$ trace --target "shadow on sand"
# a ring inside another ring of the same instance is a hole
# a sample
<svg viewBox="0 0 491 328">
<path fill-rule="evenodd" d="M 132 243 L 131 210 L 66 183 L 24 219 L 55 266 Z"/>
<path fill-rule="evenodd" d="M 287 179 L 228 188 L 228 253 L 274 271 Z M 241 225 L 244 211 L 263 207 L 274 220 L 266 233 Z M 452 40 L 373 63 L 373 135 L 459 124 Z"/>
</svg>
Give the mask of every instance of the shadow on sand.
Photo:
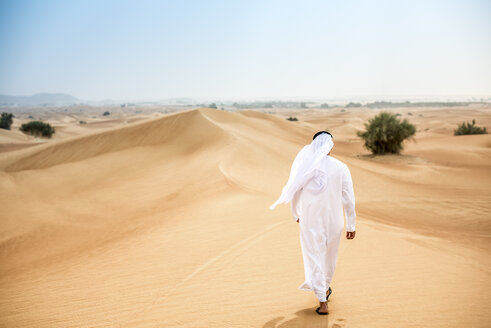
<svg viewBox="0 0 491 328">
<path fill-rule="evenodd" d="M 315 307 L 301 310 L 295 313 L 296 317 L 284 322 L 280 322 L 285 318 L 283 317 L 277 317 L 270 320 L 263 325 L 263 328 L 301 328 L 308 327 L 331 328 L 339 328 L 344 327 L 346 322 L 342 319 L 338 319 L 334 321 L 330 327 L 329 326 L 329 315 L 325 316 L 320 316 L 315 313 Z"/>
</svg>

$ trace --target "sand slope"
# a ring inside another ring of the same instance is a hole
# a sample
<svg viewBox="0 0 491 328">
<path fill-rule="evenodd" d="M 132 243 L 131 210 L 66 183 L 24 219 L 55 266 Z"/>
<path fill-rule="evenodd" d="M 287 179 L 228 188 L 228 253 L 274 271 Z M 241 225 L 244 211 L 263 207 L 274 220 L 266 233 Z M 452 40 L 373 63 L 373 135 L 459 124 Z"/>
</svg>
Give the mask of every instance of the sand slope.
<svg viewBox="0 0 491 328">
<path fill-rule="evenodd" d="M 448 113 L 435 111 L 429 130 L 407 145 L 405 156 L 369 157 L 354 135 L 368 114 L 321 114 L 317 119 L 289 122 L 279 117 L 251 111 L 236 113 L 201 108 L 79 136 L 0 154 L 0 204 L 3 210 L 0 237 L 0 326 L 11 327 L 391 327 L 486 327 L 491 320 L 490 247 L 491 225 L 491 140 L 489 135 L 454 137 L 445 130 L 437 130 L 447 119 Z M 358 213 L 357 238 L 351 242 L 343 239 L 327 318 L 315 315 L 316 298 L 296 288 L 304 279 L 297 228 L 286 204 L 271 212 L 268 207 L 276 198 L 287 178 L 292 159 L 301 146 L 310 141 L 312 132 L 324 127 L 329 122 L 336 134 L 333 155 L 349 164 L 354 179 Z M 424 131 L 426 122 L 422 118 L 418 128 Z M 458 112 L 452 112 L 452 120 L 460 119 Z M 484 111 L 481 116 L 490 120 L 491 115 Z"/>
</svg>

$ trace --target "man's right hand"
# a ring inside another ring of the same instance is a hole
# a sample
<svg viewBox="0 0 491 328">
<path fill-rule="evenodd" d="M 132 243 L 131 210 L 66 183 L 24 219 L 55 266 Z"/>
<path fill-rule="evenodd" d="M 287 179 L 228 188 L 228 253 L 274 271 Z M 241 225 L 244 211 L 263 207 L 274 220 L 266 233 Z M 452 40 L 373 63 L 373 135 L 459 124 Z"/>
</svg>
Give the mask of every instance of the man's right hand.
<svg viewBox="0 0 491 328">
<path fill-rule="evenodd" d="M 355 237 L 356 231 L 352 231 L 354 232 L 347 232 L 346 234 L 346 238 L 349 239 L 354 239 Z"/>
</svg>

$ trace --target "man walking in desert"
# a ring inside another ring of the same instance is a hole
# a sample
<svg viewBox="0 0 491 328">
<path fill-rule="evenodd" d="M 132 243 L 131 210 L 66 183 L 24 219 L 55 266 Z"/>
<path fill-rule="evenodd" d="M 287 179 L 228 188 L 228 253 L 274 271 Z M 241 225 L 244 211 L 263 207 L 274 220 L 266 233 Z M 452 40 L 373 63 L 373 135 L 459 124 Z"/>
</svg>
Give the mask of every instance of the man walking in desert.
<svg viewBox="0 0 491 328">
<path fill-rule="evenodd" d="M 328 313 L 327 301 L 332 292 L 330 285 L 336 265 L 340 240 L 344 224 L 343 209 L 346 217 L 346 239 L 353 239 L 355 235 L 355 200 L 351 176 L 350 172 L 346 164 L 330 156 L 330 152 L 334 145 L 332 135 L 326 131 L 320 131 L 314 135 L 312 143 L 303 147 L 297 155 L 292 165 L 289 179 L 277 201 L 269 209 L 274 209 L 278 204 L 291 202 L 291 207 L 294 220 L 300 223 L 300 238 L 304 262 L 305 280 L 299 289 L 314 292 L 321 305 L 315 310 L 320 316 Z"/>
</svg>

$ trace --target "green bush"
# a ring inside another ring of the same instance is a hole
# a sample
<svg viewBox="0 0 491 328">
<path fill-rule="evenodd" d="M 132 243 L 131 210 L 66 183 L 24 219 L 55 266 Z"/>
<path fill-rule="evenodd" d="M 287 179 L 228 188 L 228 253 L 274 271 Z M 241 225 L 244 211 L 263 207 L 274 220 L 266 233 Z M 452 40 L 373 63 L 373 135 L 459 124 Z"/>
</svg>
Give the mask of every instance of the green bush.
<svg viewBox="0 0 491 328">
<path fill-rule="evenodd" d="M 15 116 L 11 113 L 2 112 L 0 120 L 0 128 L 10 130 L 10 128 L 13 122 L 13 119 L 11 119 Z"/>
<path fill-rule="evenodd" d="M 415 127 L 405 119 L 401 122 L 395 115 L 387 112 L 383 112 L 378 115 L 370 119 L 365 125 L 366 131 L 357 133 L 359 137 L 363 138 L 365 142 L 365 147 L 373 153 L 379 155 L 379 154 L 392 153 L 398 154 L 403 149 L 402 145 L 403 141 L 413 136 L 416 131 Z"/>
<path fill-rule="evenodd" d="M 110 113 L 109 111 L 105 111 L 103 114 L 103 116 L 107 116 L 111 114 Z"/>
<path fill-rule="evenodd" d="M 55 130 L 49 123 L 45 123 L 41 121 L 30 121 L 30 122 L 22 124 L 20 128 L 18 129 L 27 134 L 28 134 L 36 136 L 41 136 L 50 138 L 55 131 Z"/>
<path fill-rule="evenodd" d="M 458 127 L 455 131 L 454 129 L 454 135 L 462 135 L 483 134 L 487 134 L 487 131 L 486 127 L 483 127 L 475 126 L 475 120 L 473 120 L 472 123 L 467 122 L 467 123 L 464 122 L 460 125 Z"/>
<path fill-rule="evenodd" d="M 297 121 L 299 120 L 295 117 L 288 117 L 287 120 L 292 121 Z"/>
<path fill-rule="evenodd" d="M 209 108 L 217 109 L 217 107 L 216 103 L 212 103 L 208 105 L 208 109 Z"/>
</svg>

